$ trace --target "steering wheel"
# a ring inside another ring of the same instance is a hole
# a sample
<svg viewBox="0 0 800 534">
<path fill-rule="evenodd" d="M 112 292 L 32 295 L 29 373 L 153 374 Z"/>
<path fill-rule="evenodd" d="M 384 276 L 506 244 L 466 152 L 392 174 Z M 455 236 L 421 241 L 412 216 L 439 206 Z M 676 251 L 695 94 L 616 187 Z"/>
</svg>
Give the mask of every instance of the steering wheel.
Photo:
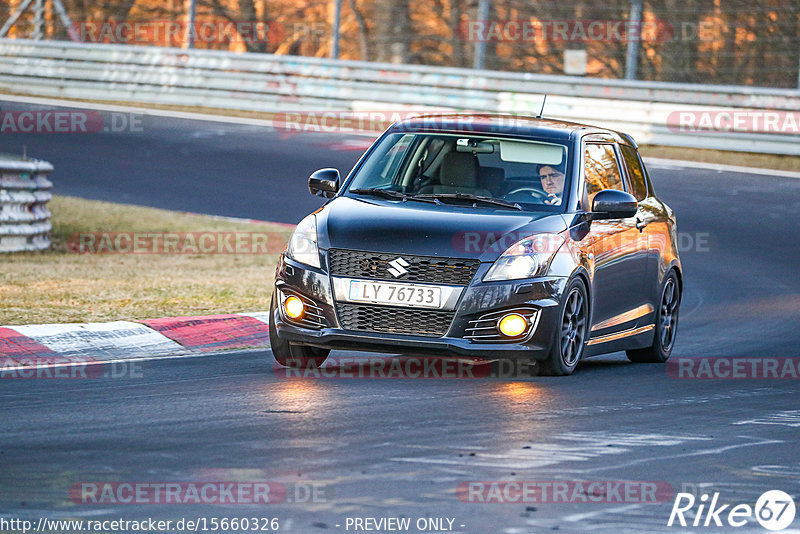
<svg viewBox="0 0 800 534">
<path fill-rule="evenodd" d="M 528 192 L 534 197 L 538 200 L 545 201 L 548 197 L 548 195 L 542 191 L 536 188 L 532 187 L 520 187 L 508 193 L 504 196 L 517 194 L 523 192 Z"/>
</svg>

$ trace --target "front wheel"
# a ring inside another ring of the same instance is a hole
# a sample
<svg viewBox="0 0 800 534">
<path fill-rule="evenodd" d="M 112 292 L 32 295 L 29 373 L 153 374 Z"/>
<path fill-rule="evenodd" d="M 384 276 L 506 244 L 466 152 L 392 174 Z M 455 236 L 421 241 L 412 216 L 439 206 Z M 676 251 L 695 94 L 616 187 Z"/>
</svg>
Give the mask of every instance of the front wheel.
<svg viewBox="0 0 800 534">
<path fill-rule="evenodd" d="M 269 320 L 269 331 L 270 343 L 273 355 L 278 364 L 284 367 L 299 368 L 304 369 L 320 367 L 326 360 L 331 350 L 327 350 L 313 347 L 291 345 L 288 341 L 281 339 L 278 335 L 275 325 L 276 299 L 273 294 L 270 311 Z"/>
<path fill-rule="evenodd" d="M 681 297 L 680 288 L 675 271 L 671 271 L 665 281 L 659 307 L 656 314 L 654 342 L 652 346 L 643 349 L 629 350 L 626 353 L 629 360 L 636 363 L 664 363 L 670 358 L 676 337 Z"/>
<path fill-rule="evenodd" d="M 550 355 L 542 364 L 542 374 L 557 376 L 564 376 L 572 374 L 583 355 L 588 328 L 588 316 L 589 308 L 587 292 L 584 283 L 579 279 L 575 279 L 570 283 L 565 292 L 565 296 L 559 308 L 559 320 L 555 327 L 554 338 Z"/>
</svg>

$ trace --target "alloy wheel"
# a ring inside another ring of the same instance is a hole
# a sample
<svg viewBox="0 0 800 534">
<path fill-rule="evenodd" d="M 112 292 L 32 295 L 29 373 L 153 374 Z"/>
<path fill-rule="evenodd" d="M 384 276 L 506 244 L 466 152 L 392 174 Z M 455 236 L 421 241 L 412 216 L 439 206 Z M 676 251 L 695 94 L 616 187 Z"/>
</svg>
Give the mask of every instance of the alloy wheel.
<svg viewBox="0 0 800 534">
<path fill-rule="evenodd" d="M 660 318 L 660 332 L 662 348 L 666 351 L 670 350 L 674 341 L 676 328 L 678 303 L 679 303 L 677 287 L 674 278 L 670 277 L 665 286 L 661 301 Z"/>
<path fill-rule="evenodd" d="M 566 366 L 571 367 L 575 365 L 580 355 L 585 338 L 587 320 L 586 319 L 586 310 L 585 299 L 582 293 L 578 288 L 574 288 L 568 296 L 564 309 L 562 321 L 560 341 L 561 345 L 561 356 L 563 361 Z"/>
</svg>

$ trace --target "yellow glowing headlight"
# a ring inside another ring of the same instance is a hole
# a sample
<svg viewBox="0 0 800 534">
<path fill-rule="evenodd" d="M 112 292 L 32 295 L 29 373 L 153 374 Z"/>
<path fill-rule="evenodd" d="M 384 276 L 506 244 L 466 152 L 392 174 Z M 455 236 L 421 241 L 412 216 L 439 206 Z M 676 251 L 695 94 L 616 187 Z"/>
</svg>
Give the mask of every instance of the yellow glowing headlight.
<svg viewBox="0 0 800 534">
<path fill-rule="evenodd" d="M 287 317 L 291 319 L 298 319 L 302 317 L 304 313 L 304 305 L 301 299 L 295 296 L 289 296 L 284 302 L 283 306 Z"/>
<path fill-rule="evenodd" d="M 503 317 L 498 323 L 498 330 L 504 335 L 508 337 L 518 337 L 525 333 L 529 325 L 527 320 L 522 316 L 518 314 L 510 314 Z"/>
</svg>

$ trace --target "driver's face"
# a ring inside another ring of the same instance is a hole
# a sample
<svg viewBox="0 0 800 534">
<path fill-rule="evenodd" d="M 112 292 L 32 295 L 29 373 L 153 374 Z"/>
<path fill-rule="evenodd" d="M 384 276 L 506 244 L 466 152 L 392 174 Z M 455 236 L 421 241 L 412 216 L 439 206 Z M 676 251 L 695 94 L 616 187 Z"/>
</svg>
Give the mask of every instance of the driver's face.
<svg viewBox="0 0 800 534">
<path fill-rule="evenodd" d="M 549 166 L 545 166 L 540 169 L 539 174 L 544 191 L 549 194 L 560 195 L 562 194 L 563 190 L 565 175 L 557 170 Z"/>
</svg>

